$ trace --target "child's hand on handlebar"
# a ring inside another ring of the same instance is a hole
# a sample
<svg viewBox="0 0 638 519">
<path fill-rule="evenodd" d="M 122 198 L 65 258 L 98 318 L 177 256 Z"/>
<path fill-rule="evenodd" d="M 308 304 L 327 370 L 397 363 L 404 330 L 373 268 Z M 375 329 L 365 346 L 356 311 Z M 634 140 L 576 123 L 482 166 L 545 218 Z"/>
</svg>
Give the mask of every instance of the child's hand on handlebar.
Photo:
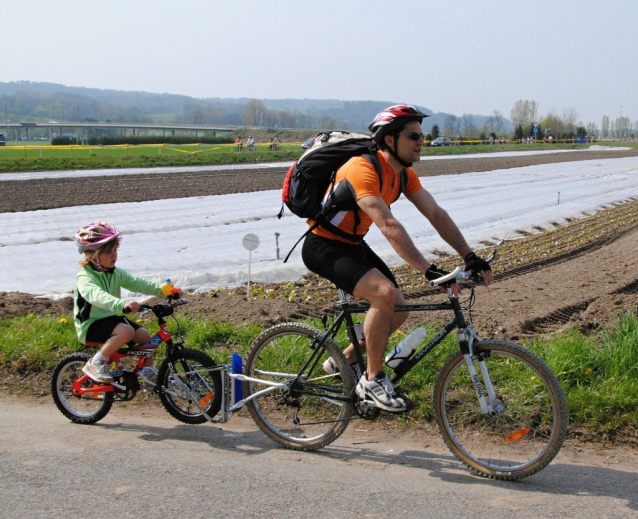
<svg viewBox="0 0 638 519">
<path fill-rule="evenodd" d="M 123 313 L 136 313 L 140 311 L 140 305 L 138 302 L 134 301 L 130 301 L 125 304 L 123 308 Z"/>
</svg>

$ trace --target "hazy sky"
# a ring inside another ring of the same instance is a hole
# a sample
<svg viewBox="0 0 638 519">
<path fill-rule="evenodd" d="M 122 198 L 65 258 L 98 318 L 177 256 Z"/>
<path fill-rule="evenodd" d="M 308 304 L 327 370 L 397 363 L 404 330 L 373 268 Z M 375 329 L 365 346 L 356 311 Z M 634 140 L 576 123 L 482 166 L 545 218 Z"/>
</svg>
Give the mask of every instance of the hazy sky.
<svg viewBox="0 0 638 519">
<path fill-rule="evenodd" d="M 431 1 L 380 0 L 181 0 L 111 0 L 103 3 L 96 0 L 0 0 L 0 81 L 30 80 L 97 88 L 181 94 L 197 97 L 302 98 L 404 102 L 458 115 L 465 113 L 488 115 L 498 108 L 507 118 L 517 99 L 538 101 L 540 115 L 573 107 L 577 110 L 583 123 L 594 122 L 598 127 L 604 114 L 614 119 L 620 115 L 638 119 L 637 84 L 638 0 Z"/>
</svg>

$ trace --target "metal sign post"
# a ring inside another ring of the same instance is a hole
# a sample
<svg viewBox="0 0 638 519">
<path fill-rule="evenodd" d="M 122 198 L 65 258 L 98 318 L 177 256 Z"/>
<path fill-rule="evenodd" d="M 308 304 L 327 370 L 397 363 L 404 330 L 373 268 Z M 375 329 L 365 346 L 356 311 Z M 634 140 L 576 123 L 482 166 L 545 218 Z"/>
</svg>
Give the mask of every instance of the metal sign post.
<svg viewBox="0 0 638 519">
<path fill-rule="evenodd" d="M 260 242 L 259 238 L 256 234 L 252 233 L 248 233 L 243 237 L 242 242 L 243 247 L 249 251 L 248 271 L 247 290 L 247 298 L 249 298 L 250 290 L 251 262 L 252 256 L 252 251 L 258 248 Z"/>
</svg>

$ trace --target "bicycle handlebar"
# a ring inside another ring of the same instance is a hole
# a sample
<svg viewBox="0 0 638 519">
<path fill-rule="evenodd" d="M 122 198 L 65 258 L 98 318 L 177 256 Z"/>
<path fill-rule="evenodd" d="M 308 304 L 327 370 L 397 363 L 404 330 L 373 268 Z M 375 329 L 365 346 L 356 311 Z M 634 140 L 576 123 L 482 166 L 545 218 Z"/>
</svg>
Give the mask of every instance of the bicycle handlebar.
<svg viewBox="0 0 638 519">
<path fill-rule="evenodd" d="M 164 303 L 175 307 L 184 304 L 190 303 L 190 300 L 184 298 L 180 298 L 177 294 L 173 294 L 167 297 L 167 303 Z M 139 310 L 141 315 L 151 312 L 156 313 L 153 305 L 139 303 L 140 308 Z M 122 314 L 127 314 L 131 313 L 131 309 L 126 307 L 122 309 Z"/>
<path fill-rule="evenodd" d="M 446 284 L 453 280 L 466 280 L 471 278 L 475 273 L 471 270 L 464 271 L 461 267 L 456 267 L 454 271 L 444 276 L 438 278 L 429 282 L 430 286 L 434 287 Z M 487 264 L 491 263 L 496 256 L 496 252 L 493 252 L 491 256 L 486 259 Z"/>
<path fill-rule="evenodd" d="M 456 267 L 454 271 L 438 278 L 434 280 L 429 281 L 430 286 L 434 287 L 439 285 L 444 284 L 453 280 L 462 279 L 469 277 L 472 273 L 471 271 L 463 272 L 461 267 Z"/>
</svg>

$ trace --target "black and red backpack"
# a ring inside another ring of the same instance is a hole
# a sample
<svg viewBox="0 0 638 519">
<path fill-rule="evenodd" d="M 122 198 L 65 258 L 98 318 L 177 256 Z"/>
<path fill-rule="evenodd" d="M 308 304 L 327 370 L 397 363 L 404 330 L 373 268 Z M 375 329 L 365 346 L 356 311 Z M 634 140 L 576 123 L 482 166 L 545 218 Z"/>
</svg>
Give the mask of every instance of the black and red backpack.
<svg viewBox="0 0 638 519">
<path fill-rule="evenodd" d="M 364 237 L 356 233 L 359 220 L 357 202 L 351 192 L 342 183 L 334 190 L 334 181 L 337 170 L 352 157 L 362 156 L 372 164 L 379 177 L 380 189 L 383 184 L 383 175 L 377 156 L 377 147 L 369 136 L 345 131 L 332 131 L 318 134 L 314 142 L 290 168 L 285 178 L 282 193 L 282 206 L 277 218 L 283 217 L 285 207 L 299 217 L 314 220 L 314 224 L 295 244 L 284 260 L 285 263 L 297 244 L 310 232 L 320 226 L 341 237 L 358 244 Z M 352 233 L 347 233 L 330 223 L 330 219 L 338 212 L 345 210 L 355 210 L 355 224 Z M 399 196 L 404 191 L 406 174 L 402 170 Z"/>
</svg>

